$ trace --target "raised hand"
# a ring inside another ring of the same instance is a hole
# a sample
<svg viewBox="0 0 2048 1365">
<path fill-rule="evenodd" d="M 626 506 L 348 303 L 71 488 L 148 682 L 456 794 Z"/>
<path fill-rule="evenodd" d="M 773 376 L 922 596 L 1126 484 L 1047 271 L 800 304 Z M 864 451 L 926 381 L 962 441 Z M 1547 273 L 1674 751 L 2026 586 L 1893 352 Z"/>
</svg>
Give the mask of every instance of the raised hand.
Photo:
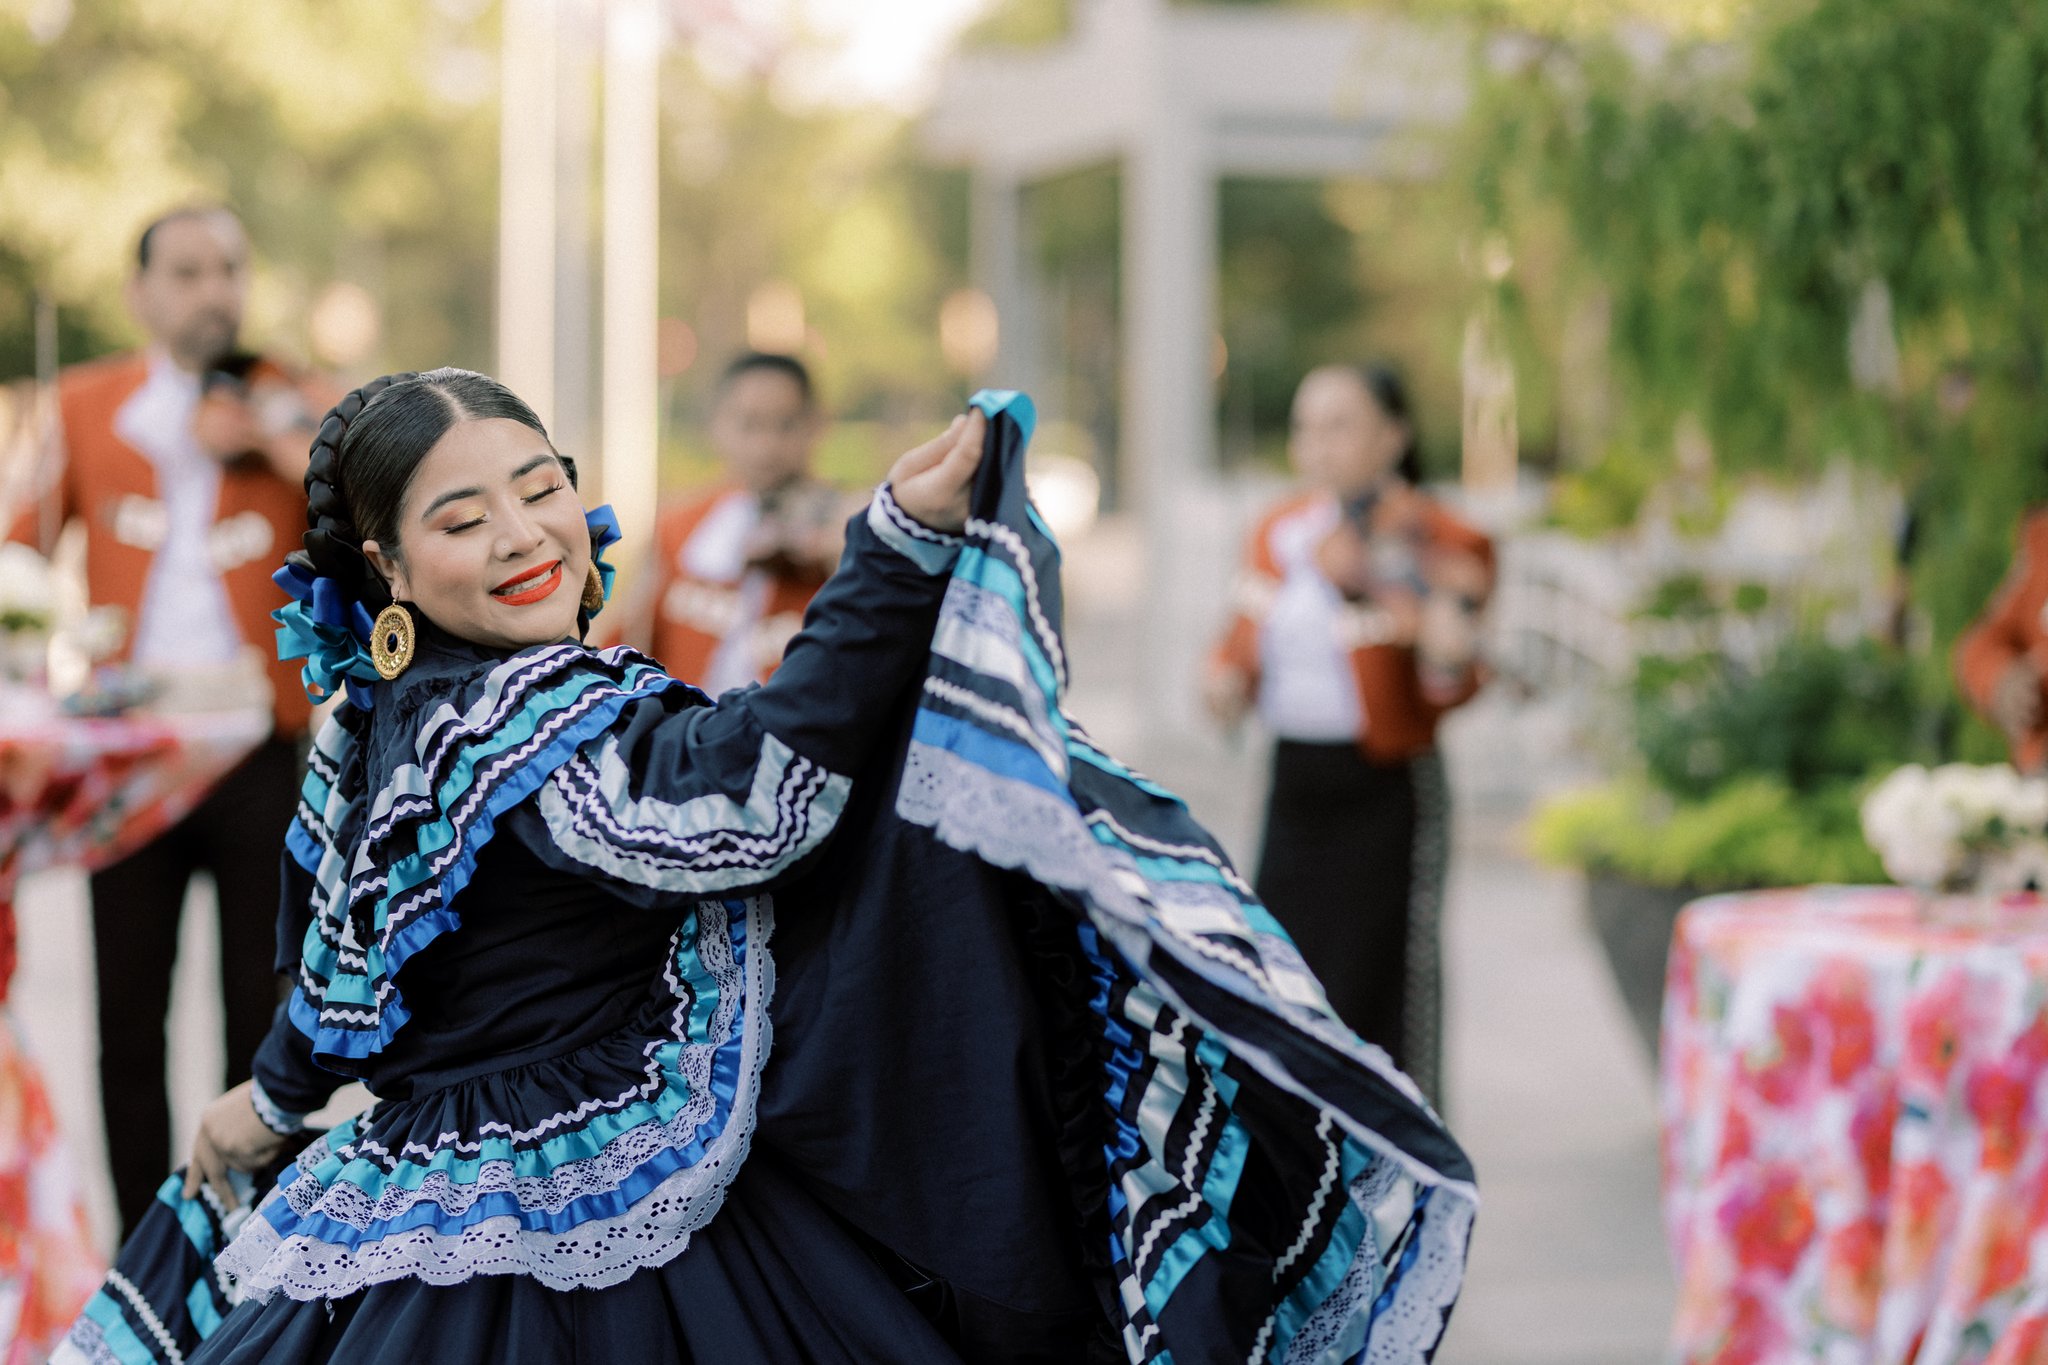
<svg viewBox="0 0 2048 1365">
<path fill-rule="evenodd" d="M 933 530 L 956 533 L 964 529 L 969 511 L 969 493 L 982 456 L 987 419 L 977 410 L 955 418 L 945 432 L 900 456 L 890 469 L 889 482 L 896 503 L 905 513 Z"/>
</svg>

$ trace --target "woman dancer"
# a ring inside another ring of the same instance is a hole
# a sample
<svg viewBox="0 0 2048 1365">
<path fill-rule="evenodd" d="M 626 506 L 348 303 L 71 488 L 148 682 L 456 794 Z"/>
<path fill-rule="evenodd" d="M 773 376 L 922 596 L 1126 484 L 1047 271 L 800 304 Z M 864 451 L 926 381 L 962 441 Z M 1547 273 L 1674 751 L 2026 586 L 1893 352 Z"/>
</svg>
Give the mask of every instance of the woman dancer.
<svg viewBox="0 0 2048 1365">
<path fill-rule="evenodd" d="M 886 1361 L 1274 1358 L 1424 1357 L 1455 1297 L 1473 1198 L 1464 1159 L 1409 1088 L 1338 1028 L 1286 945 L 1177 803 L 1099 754 L 1057 709 L 1064 675 L 1052 550 L 1022 499 L 1028 402 L 1000 394 L 895 464 L 772 682 L 711 701 L 631 651 L 574 644 L 603 598 L 608 518 L 581 513 L 570 468 L 519 400 L 482 376 L 439 371 L 378 382 L 344 401 L 323 429 L 308 479 L 314 520 L 283 622 L 313 687 L 351 697 L 319 739 L 290 843 L 282 933 L 298 984 L 257 1060 L 255 1083 L 210 1107 L 191 1163 L 74 1330 L 68 1349 L 84 1359 Z M 220 1252 L 231 1171 L 262 1168 L 346 1074 L 366 1079 L 379 1103 L 311 1141 Z"/>
<path fill-rule="evenodd" d="M 1235 613 L 1212 658 L 1207 690 L 1212 710 L 1230 725 L 1254 702 L 1276 741 L 1257 892 L 1295 940 L 1341 1017 L 1437 1098 L 1441 1025 L 1439 923 L 1447 847 L 1445 782 L 1434 740 L 1439 717 L 1477 691 L 1476 615 L 1492 583 L 1491 543 L 1416 489 L 1420 474 L 1406 391 L 1391 369 L 1332 365 L 1305 376 L 1294 399 L 1289 453 L 1309 489 L 1268 510 L 1247 542 Z"/>
</svg>

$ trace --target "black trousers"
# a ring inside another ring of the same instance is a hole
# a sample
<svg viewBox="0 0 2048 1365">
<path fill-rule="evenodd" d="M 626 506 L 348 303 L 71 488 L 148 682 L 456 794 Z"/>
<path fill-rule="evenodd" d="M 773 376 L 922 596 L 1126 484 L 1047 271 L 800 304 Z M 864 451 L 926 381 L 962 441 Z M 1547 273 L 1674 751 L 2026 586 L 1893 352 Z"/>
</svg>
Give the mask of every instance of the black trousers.
<svg viewBox="0 0 2048 1365">
<path fill-rule="evenodd" d="M 209 871 L 218 891 L 220 964 L 226 1050 L 224 1089 L 247 1079 L 254 1052 L 268 1029 L 280 992 L 275 966 L 280 854 L 297 798 L 299 751 L 294 741 L 272 738 L 252 753 L 185 819 L 143 848 L 90 878 L 98 1002 L 101 1089 L 107 1153 L 125 1240 L 174 1164 L 166 1073 L 166 1024 L 184 897 L 193 872 Z"/>
<path fill-rule="evenodd" d="M 1360 1036 L 1384 1049 L 1434 1099 L 1438 1090 L 1439 932 L 1444 845 L 1444 807 L 1440 760 L 1436 755 L 1385 765 L 1370 762 L 1355 743 L 1314 743 L 1282 739 L 1276 744 L 1256 892 L 1289 932 L 1341 1018 Z"/>
</svg>

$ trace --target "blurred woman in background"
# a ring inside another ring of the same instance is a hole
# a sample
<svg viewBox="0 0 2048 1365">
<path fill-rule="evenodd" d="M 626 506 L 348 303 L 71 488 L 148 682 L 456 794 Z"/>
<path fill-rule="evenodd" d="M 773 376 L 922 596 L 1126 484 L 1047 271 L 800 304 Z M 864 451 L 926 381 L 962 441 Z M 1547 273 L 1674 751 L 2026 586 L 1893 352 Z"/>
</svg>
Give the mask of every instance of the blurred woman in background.
<svg viewBox="0 0 2048 1365">
<path fill-rule="evenodd" d="M 1265 512 L 1248 538 L 1230 623 L 1212 655 L 1204 690 L 1212 713 L 1229 725 L 1254 706 L 1276 741 L 1256 892 L 1294 938 L 1339 1015 L 1366 1039 L 1386 1049 L 1432 1098 L 1438 1097 L 1441 1018 L 1439 924 L 1447 850 L 1445 781 L 1434 738 L 1441 715 L 1472 697 L 1481 683 L 1476 620 L 1494 579 L 1491 542 L 1420 491 L 1417 444 L 1404 385 L 1387 367 L 1330 365 L 1309 372 L 1296 391 L 1289 440 L 1290 461 L 1307 487 Z"/>
</svg>

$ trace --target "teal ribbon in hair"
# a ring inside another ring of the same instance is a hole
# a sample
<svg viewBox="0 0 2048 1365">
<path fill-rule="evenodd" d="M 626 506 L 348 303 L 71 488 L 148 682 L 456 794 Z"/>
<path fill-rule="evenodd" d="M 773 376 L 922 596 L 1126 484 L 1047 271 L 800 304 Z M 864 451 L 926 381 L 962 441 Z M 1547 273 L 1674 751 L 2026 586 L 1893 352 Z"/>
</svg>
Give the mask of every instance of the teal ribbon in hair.
<svg viewBox="0 0 2048 1365">
<path fill-rule="evenodd" d="M 586 522 L 592 542 L 592 561 L 599 571 L 604 599 L 609 602 L 617 569 L 605 560 L 604 551 L 621 540 L 622 536 L 615 513 L 610 505 L 606 504 L 586 511 Z M 593 617 L 598 613 L 594 611 L 589 614 Z"/>
<path fill-rule="evenodd" d="M 335 580 L 288 561 L 272 578 L 294 600 L 271 614 L 278 624 L 277 645 L 280 660 L 304 659 L 300 678 L 309 698 L 319 704 L 345 688 L 350 702 L 367 710 L 371 704 L 370 685 L 379 679 L 367 647 L 374 623 L 362 605 L 346 594 Z"/>
</svg>

